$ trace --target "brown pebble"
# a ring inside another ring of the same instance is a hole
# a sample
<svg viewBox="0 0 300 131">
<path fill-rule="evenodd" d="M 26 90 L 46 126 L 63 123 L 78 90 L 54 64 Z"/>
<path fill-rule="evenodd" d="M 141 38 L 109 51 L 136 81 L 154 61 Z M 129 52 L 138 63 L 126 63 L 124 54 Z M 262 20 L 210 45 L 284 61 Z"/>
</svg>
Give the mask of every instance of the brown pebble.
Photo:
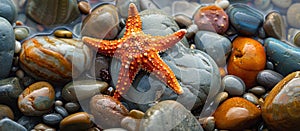
<svg viewBox="0 0 300 131">
<path fill-rule="evenodd" d="M 254 125 L 259 121 L 261 113 L 261 110 L 259 109 L 252 103 L 243 98 L 239 97 L 234 97 L 229 99 L 228 99 L 221 104 L 217 109 L 213 115 L 215 119 L 216 128 L 218 129 L 235 130 L 239 130 L 246 129 Z"/>
<path fill-rule="evenodd" d="M 88 113 L 84 112 L 77 112 L 79 113 L 72 114 L 64 118 L 60 123 L 60 130 L 63 131 L 69 131 L 78 130 L 78 131 L 82 130 L 86 130 L 92 127 L 93 123 L 91 120 L 91 116 Z"/>
<path fill-rule="evenodd" d="M 128 115 L 136 119 L 142 119 L 144 115 L 144 112 L 138 110 L 134 110 L 134 109 L 130 111 Z"/>
<path fill-rule="evenodd" d="M 89 13 L 91 9 L 90 4 L 88 2 L 84 1 L 80 1 L 78 4 L 78 7 L 80 11 L 84 14 L 89 14 Z"/>
<path fill-rule="evenodd" d="M 10 119 L 14 120 L 14 116 L 13 112 L 10 107 L 9 107 L 5 105 L 1 105 L 0 103 L 0 120 L 6 117 L 10 118 Z"/>
<path fill-rule="evenodd" d="M 57 30 L 54 32 L 54 36 L 55 36 L 59 38 L 72 38 L 73 36 L 72 32 L 65 30 Z"/>
<path fill-rule="evenodd" d="M 34 127 L 34 130 L 39 131 L 57 131 L 55 129 L 48 126 L 42 123 L 40 123 Z"/>
</svg>

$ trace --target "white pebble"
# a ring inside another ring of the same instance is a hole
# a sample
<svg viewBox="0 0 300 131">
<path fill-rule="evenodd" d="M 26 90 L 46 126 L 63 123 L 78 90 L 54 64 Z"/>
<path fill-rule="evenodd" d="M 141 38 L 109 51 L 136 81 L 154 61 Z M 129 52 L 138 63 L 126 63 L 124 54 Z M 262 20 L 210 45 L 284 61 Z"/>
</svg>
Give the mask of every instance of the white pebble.
<svg viewBox="0 0 300 131">
<path fill-rule="evenodd" d="M 224 9 L 226 9 L 230 4 L 228 0 L 216 0 L 215 2 L 215 6 L 216 5 Z"/>
<path fill-rule="evenodd" d="M 21 50 L 21 43 L 19 41 L 15 41 L 15 49 L 14 53 L 16 53 L 16 54 L 20 52 Z"/>
<path fill-rule="evenodd" d="M 55 103 L 56 106 L 62 106 L 63 104 L 64 103 L 60 100 L 56 100 Z"/>
<path fill-rule="evenodd" d="M 24 77 L 24 72 L 21 70 L 17 70 L 16 73 L 16 75 L 19 79 L 23 79 Z"/>
</svg>

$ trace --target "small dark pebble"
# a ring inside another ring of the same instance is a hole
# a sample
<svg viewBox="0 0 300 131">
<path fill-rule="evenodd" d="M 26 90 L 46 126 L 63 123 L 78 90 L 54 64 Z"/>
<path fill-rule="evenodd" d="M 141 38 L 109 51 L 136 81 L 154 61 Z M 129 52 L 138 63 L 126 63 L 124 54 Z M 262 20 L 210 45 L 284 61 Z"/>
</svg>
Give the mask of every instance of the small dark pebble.
<svg viewBox="0 0 300 131">
<path fill-rule="evenodd" d="M 43 122 L 48 125 L 58 125 L 63 118 L 60 114 L 54 113 L 50 113 L 52 114 L 47 114 L 43 116 Z"/>
<path fill-rule="evenodd" d="M 55 111 L 58 113 L 63 117 L 65 117 L 69 115 L 67 111 L 64 107 L 60 106 L 55 106 Z"/>
<path fill-rule="evenodd" d="M 79 110 L 80 106 L 78 103 L 74 102 L 69 102 L 65 104 L 65 108 L 70 114 L 73 113 L 74 113 Z"/>
<path fill-rule="evenodd" d="M 283 79 L 283 76 L 280 74 L 274 71 L 270 70 L 264 70 L 260 72 L 259 72 L 257 76 L 257 82 L 262 86 L 266 87 L 268 89 L 272 89 L 277 83 Z"/>
</svg>

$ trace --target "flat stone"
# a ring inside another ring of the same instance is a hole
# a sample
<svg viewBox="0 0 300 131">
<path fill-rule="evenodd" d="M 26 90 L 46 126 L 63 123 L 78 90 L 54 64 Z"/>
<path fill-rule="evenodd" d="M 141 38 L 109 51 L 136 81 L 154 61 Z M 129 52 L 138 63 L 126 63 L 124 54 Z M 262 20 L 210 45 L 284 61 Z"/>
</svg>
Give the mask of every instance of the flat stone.
<svg viewBox="0 0 300 131">
<path fill-rule="evenodd" d="M 243 95 L 246 89 L 246 86 L 242 79 L 236 76 L 232 75 L 227 75 L 222 79 L 222 83 L 224 86 L 224 90 L 228 92 L 229 95 L 234 96 L 239 96 Z"/>
<path fill-rule="evenodd" d="M 27 129 L 21 125 L 8 118 L 4 118 L 0 120 L 0 130 L 3 131 L 27 131 Z"/>
</svg>

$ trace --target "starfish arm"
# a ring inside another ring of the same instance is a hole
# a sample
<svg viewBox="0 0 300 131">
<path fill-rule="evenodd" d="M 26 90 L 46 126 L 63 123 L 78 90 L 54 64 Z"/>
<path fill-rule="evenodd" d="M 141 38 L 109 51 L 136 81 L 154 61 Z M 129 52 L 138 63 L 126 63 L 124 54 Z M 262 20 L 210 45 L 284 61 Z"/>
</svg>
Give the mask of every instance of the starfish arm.
<svg viewBox="0 0 300 131">
<path fill-rule="evenodd" d="M 120 61 L 122 61 L 121 69 L 120 70 L 117 83 L 116 86 L 116 90 L 113 97 L 117 100 L 119 100 L 121 96 L 122 95 L 126 93 L 130 87 L 135 77 L 139 70 L 139 66 L 138 66 L 137 62 L 133 61 L 131 61 L 127 58 L 124 58 Z"/>
<path fill-rule="evenodd" d="M 130 35 L 131 33 L 136 32 L 134 33 L 142 31 L 142 22 L 140 17 L 136 6 L 134 5 L 136 4 L 131 3 L 129 6 L 128 12 L 128 16 L 126 24 L 126 30 L 124 35 L 125 37 Z"/>
<path fill-rule="evenodd" d="M 164 51 L 173 46 L 182 39 L 185 35 L 187 31 L 184 29 L 182 29 L 174 33 L 164 37 L 160 36 L 154 36 L 154 39 L 150 40 L 153 41 L 150 43 L 156 43 L 149 46 L 151 46 L 151 47 L 156 49 L 160 52 Z"/>
<path fill-rule="evenodd" d="M 98 49 L 98 52 L 109 56 L 114 56 L 115 53 L 117 49 L 119 44 L 120 44 L 120 40 L 115 40 L 111 41 L 99 39 L 88 37 L 83 37 L 82 40 L 85 44 L 89 45 Z"/>
<path fill-rule="evenodd" d="M 183 89 L 180 86 L 174 74 L 167 64 L 161 59 L 157 53 L 152 53 L 147 57 L 150 58 L 146 61 L 143 61 L 142 68 L 150 72 L 151 72 L 158 78 L 162 81 L 175 92 L 178 94 L 182 94 L 183 93 Z"/>
</svg>

